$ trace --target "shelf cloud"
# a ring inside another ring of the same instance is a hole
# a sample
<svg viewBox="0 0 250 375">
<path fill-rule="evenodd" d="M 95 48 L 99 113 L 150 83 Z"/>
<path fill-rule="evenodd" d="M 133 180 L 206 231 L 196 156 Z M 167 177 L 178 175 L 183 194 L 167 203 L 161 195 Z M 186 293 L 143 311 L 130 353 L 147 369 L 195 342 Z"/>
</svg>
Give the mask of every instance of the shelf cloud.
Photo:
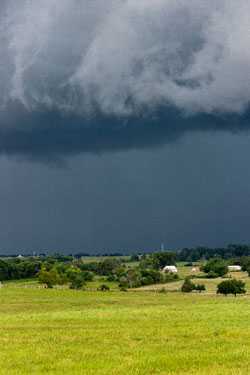
<svg viewBox="0 0 250 375">
<path fill-rule="evenodd" d="M 21 134 L 28 148 L 27 132 L 34 143 L 34 135 L 52 134 L 50 141 L 56 149 L 60 138 L 80 137 L 85 140 L 77 146 L 78 151 L 86 149 L 88 137 L 98 129 L 105 134 L 105 144 L 113 141 L 113 134 L 119 134 L 120 142 L 126 144 L 122 139 L 126 134 L 143 133 L 143 122 L 161 123 L 162 131 L 171 140 L 170 132 L 174 134 L 197 127 L 194 118 L 209 117 L 214 125 L 214 118 L 243 117 L 249 112 L 250 92 L 250 4 L 248 0 L 211 0 L 207 1 L 195 0 L 92 0 L 3 0 L 0 6 L 0 127 L 1 139 L 0 150 L 8 150 L 10 144 L 17 144 Z M 101 149 L 102 137 L 92 142 Z M 228 120 L 228 127 L 223 121 L 223 128 L 232 128 L 232 121 Z M 198 126 L 210 127 L 208 120 Z M 131 142 L 136 147 L 138 136 Z M 47 147 L 40 145 L 45 153 Z M 171 116 L 174 111 L 178 116 Z"/>
</svg>

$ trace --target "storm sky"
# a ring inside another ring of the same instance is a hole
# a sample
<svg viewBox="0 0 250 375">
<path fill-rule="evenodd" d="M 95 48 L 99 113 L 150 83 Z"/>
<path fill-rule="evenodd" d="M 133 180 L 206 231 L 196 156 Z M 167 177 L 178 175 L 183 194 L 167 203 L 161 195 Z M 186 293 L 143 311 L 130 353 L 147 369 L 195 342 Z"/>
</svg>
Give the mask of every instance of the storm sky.
<svg viewBox="0 0 250 375">
<path fill-rule="evenodd" d="M 40 251 L 83 252 L 95 253 L 102 252 L 155 250 L 163 241 L 167 249 L 202 245 L 219 246 L 234 242 L 250 244 L 250 171 L 249 167 L 250 147 L 250 6 L 249 0 L 105 0 L 2 0 L 0 6 L 0 169 L 1 173 L 0 196 L 0 253 Z"/>
</svg>

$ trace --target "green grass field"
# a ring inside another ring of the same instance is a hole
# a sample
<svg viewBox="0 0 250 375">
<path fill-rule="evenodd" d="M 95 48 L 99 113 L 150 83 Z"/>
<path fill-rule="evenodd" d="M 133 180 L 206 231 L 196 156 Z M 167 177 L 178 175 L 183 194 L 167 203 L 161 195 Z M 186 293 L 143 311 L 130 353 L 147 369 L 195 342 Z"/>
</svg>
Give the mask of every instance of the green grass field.
<svg viewBox="0 0 250 375">
<path fill-rule="evenodd" d="M 195 294 L 185 295 L 181 293 L 123 292 L 106 292 L 74 291 L 67 289 L 39 289 L 33 284 L 8 283 L 8 287 L 3 287 L 0 291 L 0 374 L 115 374 L 186 374 L 213 375 L 228 374 L 237 375 L 250 373 L 250 296 L 227 297 L 205 294 Z"/>
</svg>

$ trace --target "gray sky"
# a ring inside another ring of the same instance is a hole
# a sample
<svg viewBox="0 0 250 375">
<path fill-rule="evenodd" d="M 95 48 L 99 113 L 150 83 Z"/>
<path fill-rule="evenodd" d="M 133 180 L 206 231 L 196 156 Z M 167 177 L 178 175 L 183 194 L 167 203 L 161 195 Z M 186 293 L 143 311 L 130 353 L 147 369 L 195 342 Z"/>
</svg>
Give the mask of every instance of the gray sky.
<svg viewBox="0 0 250 375">
<path fill-rule="evenodd" d="M 164 242 L 166 247 L 174 248 L 201 245 L 218 246 L 234 242 L 250 242 L 248 226 L 250 215 L 249 127 L 250 123 L 250 53 L 249 44 L 250 4 L 248 0 L 177 0 L 26 0 L 3 0 L 0 5 L 0 169 L 1 173 L 0 196 L 0 252 L 22 252 L 36 250 L 102 252 L 129 250 L 133 251 L 154 249 Z"/>
<path fill-rule="evenodd" d="M 145 250 L 157 248 L 163 240 L 167 248 L 202 245 L 218 246 L 233 242 L 249 242 L 250 204 L 250 171 L 249 166 L 250 134 L 233 135 L 229 133 L 207 134 L 200 133 L 189 135 L 174 143 L 152 150 L 125 151 L 100 155 L 81 155 L 69 159 L 66 167 L 60 168 L 50 165 L 3 158 L 0 163 L 1 173 L 0 197 L 1 203 L 0 222 L 1 226 L 0 241 L 2 250 L 45 249 L 72 251 L 82 250 L 96 252 L 122 250 Z"/>
</svg>

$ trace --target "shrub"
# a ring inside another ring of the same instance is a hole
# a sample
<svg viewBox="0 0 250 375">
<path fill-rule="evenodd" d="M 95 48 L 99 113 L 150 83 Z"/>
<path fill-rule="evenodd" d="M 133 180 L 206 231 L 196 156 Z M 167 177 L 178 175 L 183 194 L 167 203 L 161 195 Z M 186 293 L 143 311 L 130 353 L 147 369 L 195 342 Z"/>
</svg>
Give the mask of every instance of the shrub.
<svg viewBox="0 0 250 375">
<path fill-rule="evenodd" d="M 191 278 L 186 278 L 181 288 L 181 291 L 187 293 L 188 293 L 192 292 L 195 288 L 195 286 L 190 279 Z"/>
<path fill-rule="evenodd" d="M 120 291 L 125 292 L 127 292 L 127 288 L 125 287 L 120 287 Z"/>
<path fill-rule="evenodd" d="M 248 274 L 249 278 L 250 276 L 250 266 L 248 266 L 245 270 Z"/>
<path fill-rule="evenodd" d="M 109 274 L 111 275 L 108 275 L 106 279 L 108 280 L 106 281 L 112 282 L 116 281 L 116 276 L 113 274 Z"/>
<path fill-rule="evenodd" d="M 154 279 L 149 275 L 147 276 L 145 276 L 141 278 L 141 285 L 150 285 L 154 284 Z"/>
<path fill-rule="evenodd" d="M 82 275 L 81 274 L 77 275 L 74 279 L 73 277 L 71 284 L 70 285 L 70 289 L 82 289 L 85 285 L 85 281 Z"/>
<path fill-rule="evenodd" d="M 179 277 L 177 273 L 166 273 L 165 272 L 163 281 L 166 283 L 167 283 L 179 280 Z"/>
<path fill-rule="evenodd" d="M 141 275 L 142 278 L 146 278 L 147 280 L 147 285 L 151 284 L 160 283 L 163 281 L 163 276 L 159 271 L 152 269 L 148 268 L 150 269 L 143 269 L 140 271 Z"/>
<path fill-rule="evenodd" d="M 82 276 L 83 280 L 88 281 L 92 281 L 94 278 L 94 274 L 92 272 L 88 271 L 83 271 L 81 274 L 81 278 Z"/>
<path fill-rule="evenodd" d="M 126 277 L 124 276 L 122 276 L 119 280 L 119 287 L 121 288 L 125 288 L 125 289 L 129 287 L 128 281 Z"/>
<path fill-rule="evenodd" d="M 225 295 L 232 294 L 236 296 L 238 294 L 242 294 L 246 293 L 245 284 L 243 281 L 234 279 L 230 279 L 232 280 L 225 280 L 218 284 L 217 289 L 217 294 L 221 294 Z"/>
<path fill-rule="evenodd" d="M 199 284 L 195 285 L 195 290 L 199 292 L 200 294 L 201 292 L 206 290 L 206 288 L 204 284 Z"/>
<path fill-rule="evenodd" d="M 207 278 L 211 279 L 213 278 L 217 278 L 220 276 L 218 274 L 212 271 L 211 271 L 207 273 Z"/>
<path fill-rule="evenodd" d="M 97 289 L 100 291 L 109 291 L 110 290 L 109 286 L 105 285 L 107 284 L 104 284 L 100 285 L 101 286 Z"/>
<path fill-rule="evenodd" d="M 166 293 L 167 292 L 165 288 L 164 287 L 158 290 L 160 291 L 157 292 L 162 293 Z"/>
</svg>

